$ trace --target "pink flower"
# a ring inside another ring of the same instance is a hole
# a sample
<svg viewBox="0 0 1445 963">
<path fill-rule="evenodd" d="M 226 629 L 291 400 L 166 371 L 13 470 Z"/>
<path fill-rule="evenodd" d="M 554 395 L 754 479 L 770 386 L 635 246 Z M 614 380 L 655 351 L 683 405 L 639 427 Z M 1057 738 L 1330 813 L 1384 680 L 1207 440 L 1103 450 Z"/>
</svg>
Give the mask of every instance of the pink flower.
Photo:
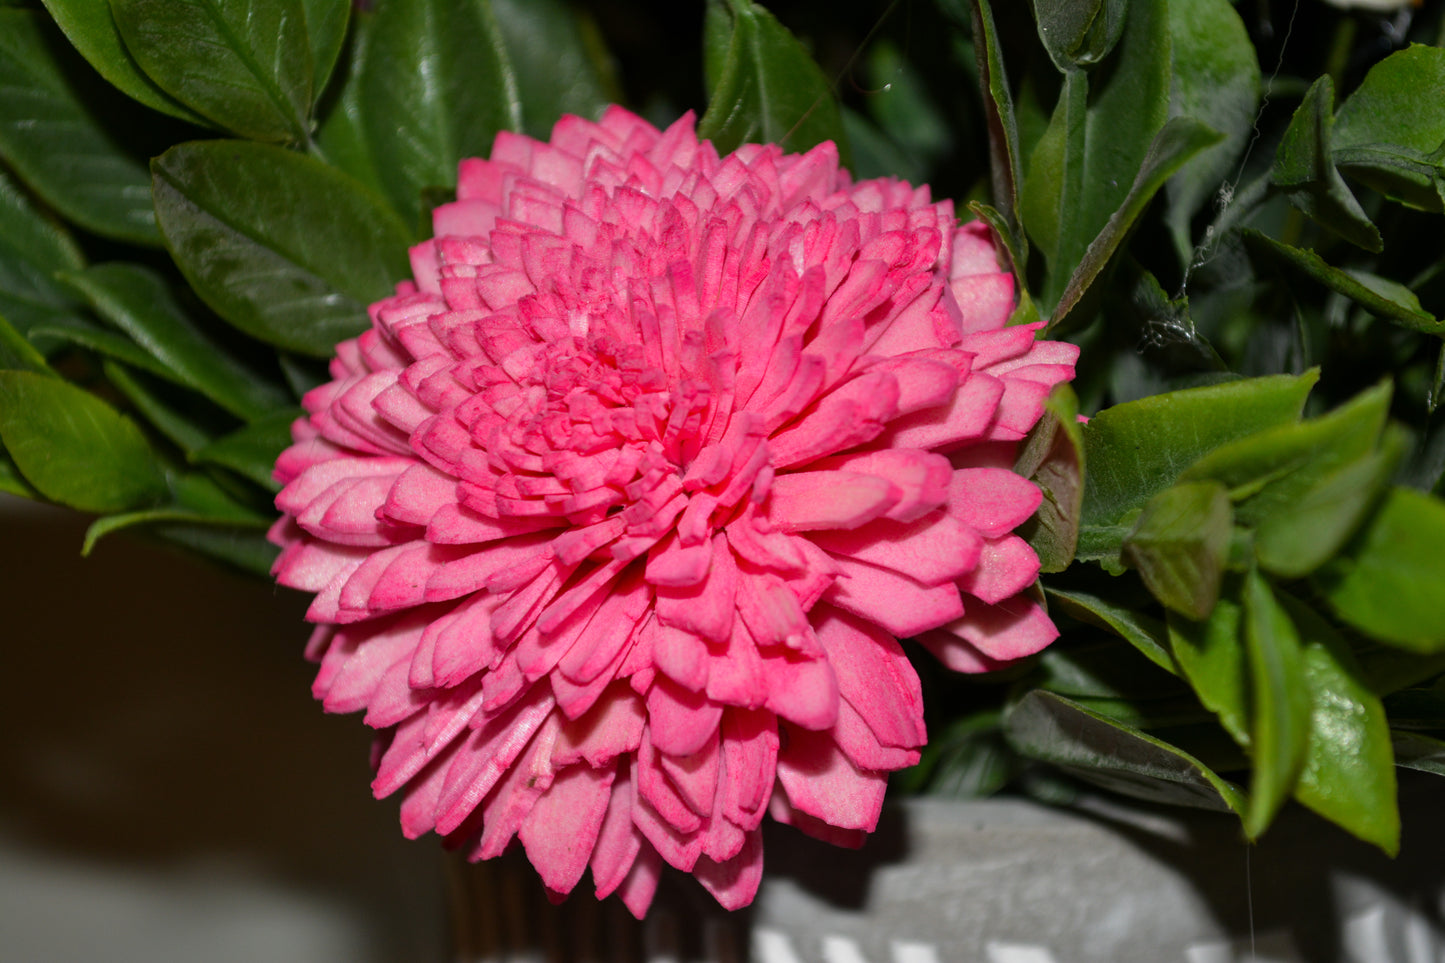
<svg viewBox="0 0 1445 963">
<path fill-rule="evenodd" d="M 1038 651 L 1058 633 L 1026 591 L 1037 578 L 1037 557 L 1012 530 L 1036 510 L 1040 492 L 1007 468 L 1053 386 L 1072 377 L 1076 347 L 1035 340 L 1035 326 L 1006 327 L 1014 290 L 982 225 L 956 226 L 951 205 L 896 180 L 851 183 L 828 143 L 800 156 L 753 144 L 721 159 L 685 117 L 664 132 L 615 107 L 598 123 L 564 117 L 547 144 L 504 132 L 489 159 L 462 162 L 457 201 L 435 211 L 435 239 L 412 250 L 415 280 L 371 308 L 372 329 L 338 347 L 330 383 L 311 392 L 278 468 L 278 581 L 313 593 L 310 656 L 321 663 L 314 690 L 330 712 L 360 711 L 381 732 L 375 794 L 402 793 L 401 822 L 408 837 L 434 830 L 478 860 L 497 856 L 518 836 L 551 892 L 568 893 L 590 866 L 599 898 L 615 891 L 639 917 L 650 903 L 663 860 L 694 875 L 728 908 L 748 904 L 759 882 L 764 811 L 813 835 L 856 846 L 876 823 L 889 772 L 913 764 L 925 739 L 919 684 L 895 637 L 917 636 L 950 667 L 974 672 Z"/>
</svg>

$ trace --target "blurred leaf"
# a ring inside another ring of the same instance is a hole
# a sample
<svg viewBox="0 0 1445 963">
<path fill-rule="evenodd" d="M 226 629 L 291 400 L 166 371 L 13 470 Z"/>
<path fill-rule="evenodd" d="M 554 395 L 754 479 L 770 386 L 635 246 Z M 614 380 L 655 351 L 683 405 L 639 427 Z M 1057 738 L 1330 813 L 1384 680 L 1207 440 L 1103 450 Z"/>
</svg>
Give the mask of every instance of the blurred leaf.
<svg viewBox="0 0 1445 963">
<path fill-rule="evenodd" d="M 970 7 L 978 73 L 983 88 L 982 98 L 988 122 L 993 203 L 1003 215 L 1013 235 L 1026 245 L 1019 209 L 1019 191 L 1023 176 L 1022 159 L 1017 121 L 990 0 L 972 0 Z M 1015 267 L 1021 275 L 1026 267 L 1027 247 L 1019 251 Z M 1026 295 L 1023 285 L 1018 289 Z"/>
<path fill-rule="evenodd" d="M 1311 705 L 1300 640 L 1290 616 L 1279 604 L 1265 579 L 1253 569 L 1244 583 L 1244 640 L 1251 684 L 1251 754 L 1253 764 L 1249 804 L 1244 823 L 1246 833 L 1252 840 L 1262 834 L 1286 799 L 1293 793 L 1304 763 L 1310 735 Z"/>
<path fill-rule="evenodd" d="M 934 97 L 934 88 L 909 56 L 886 36 L 870 44 L 865 61 L 868 88 L 872 91 L 866 102 L 869 114 L 883 132 L 923 169 L 930 170 L 952 149 L 954 135 L 948 119 Z"/>
<path fill-rule="evenodd" d="M 303 142 L 308 136 L 314 72 L 304 9 L 299 0 L 109 0 L 115 24 L 133 61 L 167 94 L 219 125 L 244 137 L 271 142 Z"/>
<path fill-rule="evenodd" d="M 101 365 L 107 379 L 136 409 L 150 425 L 184 452 L 189 453 L 207 445 L 213 433 L 212 426 L 206 423 L 194 396 L 185 396 L 186 406 L 176 404 L 174 399 L 165 397 L 162 390 L 164 383 L 149 375 L 146 370 L 129 367 L 119 361 L 105 360 Z"/>
<path fill-rule="evenodd" d="M 1170 116 L 1192 118 L 1223 134 L 1225 139 L 1189 160 L 1169 181 L 1166 188 L 1169 205 L 1164 217 L 1183 265 L 1192 259 L 1191 217 L 1236 173 L 1236 165 L 1252 134 L 1260 91 L 1260 72 L 1257 54 L 1242 20 L 1228 0 L 1193 0 L 1169 3 L 1172 68 Z"/>
<path fill-rule="evenodd" d="M 1197 716 L 1199 708 L 1188 688 L 1171 673 L 1162 675 L 1159 667 L 1147 661 L 1135 658 L 1124 640 L 1106 635 L 1082 642 L 1074 638 L 1065 644 L 1051 645 L 1040 654 L 1036 667 L 1037 687 L 1078 700 L 1131 700 L 1138 703 L 1171 703 L 1183 696 L 1189 697 Z M 1150 712 L 1171 707 L 1151 705 L 1140 709 Z"/>
<path fill-rule="evenodd" d="M 1078 557 L 1104 561 L 1117 552 L 1133 521 L 1132 512 L 1142 508 L 1153 495 L 1174 483 L 1184 469 L 1217 447 L 1267 428 L 1296 421 L 1319 372 L 1312 371 L 1300 376 L 1276 375 L 1166 393 L 1104 409 L 1084 426 L 1086 473 Z"/>
<path fill-rule="evenodd" d="M 1203 620 L 1194 620 L 1172 613 L 1168 616 L 1169 645 L 1175 661 L 1203 704 L 1215 714 L 1224 728 L 1241 748 L 1251 748 L 1249 677 L 1243 639 L 1243 609 L 1238 597 L 1238 579 L 1230 579 L 1230 591 L 1223 592 L 1208 617 Z"/>
<path fill-rule="evenodd" d="M 1180 483 L 1154 495 L 1146 505 L 1123 544 L 1122 555 L 1125 561 L 1137 570 L 1152 594 L 1167 608 L 1198 620 L 1206 617 L 1217 602 L 1232 531 L 1232 511 L 1227 490 L 1217 482 Z"/>
<path fill-rule="evenodd" d="M 492 0 L 492 7 L 508 59 L 514 71 L 525 133 L 542 140 L 547 140 L 556 121 L 566 113 L 595 120 L 616 97 L 608 95 L 608 87 L 583 37 L 582 14 L 561 0 Z"/>
<path fill-rule="evenodd" d="M 0 445 L 0 492 L 32 500 L 40 500 L 41 496 L 22 476 L 13 461 Z"/>
<path fill-rule="evenodd" d="M 1439 212 L 1445 204 L 1445 99 L 1439 95 L 1445 88 L 1445 49 L 1414 44 L 1379 61 L 1341 106 L 1335 120 L 1335 161 L 1359 180 L 1393 198 L 1416 207 Z"/>
<path fill-rule="evenodd" d="M 1312 707 L 1307 750 L 1294 796 L 1311 809 L 1392 856 L 1398 852 L 1400 828 L 1391 738 L 1382 702 L 1361 682 L 1361 673 L 1345 641 L 1309 607 L 1285 595 L 1281 599 L 1301 636 L 1303 673 Z"/>
<path fill-rule="evenodd" d="M 851 161 L 839 109 L 828 81 L 801 43 L 766 10 L 749 0 L 726 0 L 731 18 L 718 17 L 716 10 L 725 0 L 708 0 L 712 11 L 706 22 L 710 31 L 729 29 L 731 34 L 719 77 L 697 129 L 699 137 L 712 140 L 719 153 L 728 153 L 744 143 L 777 143 L 787 152 L 803 152 L 826 140 L 836 143 L 842 165 L 848 167 Z M 717 50 L 722 42 L 715 35 L 704 39 L 709 50 Z"/>
<path fill-rule="evenodd" d="M 88 63 L 110 83 L 127 95 L 152 109 L 194 124 L 207 125 L 208 121 L 168 95 L 140 69 L 123 44 L 108 3 L 101 0 L 43 0 L 45 6 L 72 45 Z"/>
<path fill-rule="evenodd" d="M 1124 28 L 1128 0 L 1034 0 L 1033 5 L 1040 40 L 1057 68 L 1063 72 L 1098 64 L 1112 51 Z"/>
<path fill-rule="evenodd" d="M 1146 733 L 1121 724 L 1064 697 L 1039 690 L 1028 692 L 1005 716 L 1005 734 L 1013 746 L 1024 755 L 1060 766 L 1072 775 L 1111 790 L 1149 801 L 1243 814 L 1245 802 L 1241 792 L 1190 755 Z"/>
<path fill-rule="evenodd" d="M 231 357 L 187 315 L 159 275 L 140 265 L 114 262 L 63 275 L 64 280 L 84 295 L 100 316 L 124 332 L 164 366 L 165 375 L 177 383 L 195 390 L 242 419 L 254 419 L 290 402 L 286 394 Z"/>
<path fill-rule="evenodd" d="M 1037 484 L 1044 496 L 1039 508 L 1019 529 L 1039 557 L 1042 573 L 1064 571 L 1072 561 L 1076 549 L 1083 495 L 1084 452 L 1082 430 L 1078 422 L 1078 401 L 1068 384 L 1061 384 L 1051 392 L 1043 415 L 1020 447 L 1014 466 L 1015 472 Z"/>
<path fill-rule="evenodd" d="M 154 503 L 165 496 L 165 482 L 146 440 L 134 423 L 98 398 L 69 383 L 39 373 L 27 371 L 0 371 L 0 439 L 27 481 L 49 499 L 84 511 L 103 512 L 120 511 Z"/>
<path fill-rule="evenodd" d="M 1017 760 L 1004 742 L 999 728 L 1000 714 L 994 711 L 972 713 L 952 720 L 940 733 L 933 734 L 922 750 L 919 764 L 898 774 L 896 778 L 900 790 L 912 794 L 926 792 L 932 796 L 960 799 L 986 797 L 1002 788 L 1017 770 Z"/>
<path fill-rule="evenodd" d="M 24 336 L 12 326 L 4 316 L 0 314 L 0 370 L 23 370 L 46 374 L 54 373 L 44 358 Z"/>
<path fill-rule="evenodd" d="M 312 85 L 313 101 L 321 96 L 337 64 L 344 45 L 349 20 L 352 14 L 353 0 L 302 0 L 306 23 L 306 32 L 311 53 L 313 81 Z"/>
<path fill-rule="evenodd" d="M 91 105 L 81 101 L 68 78 L 74 66 L 54 60 L 51 51 L 68 48 L 58 30 L 40 12 L 0 8 L 0 157 L 46 203 L 83 228 L 101 235 L 142 244 L 159 244 L 144 164 L 117 145 L 91 114 Z"/>
<path fill-rule="evenodd" d="M 1347 272 L 1327 264 L 1314 251 L 1286 245 L 1252 229 L 1244 229 L 1241 234 L 1253 252 L 1262 253 L 1303 272 L 1328 288 L 1352 300 L 1371 313 L 1408 329 L 1428 334 L 1445 335 L 1445 324 L 1422 309 L 1415 295 L 1397 284 L 1382 285 L 1377 277 L 1365 284 L 1366 275 Z"/>
<path fill-rule="evenodd" d="M 261 513 L 238 502 L 206 475 L 192 472 L 182 475 L 173 475 L 169 480 L 171 495 L 170 503 L 153 509 L 109 515 L 96 520 L 87 530 L 82 548 L 82 555 L 88 555 L 101 537 L 126 528 L 176 522 L 192 523 L 198 525 L 236 527 L 266 530 L 273 520 L 269 513 Z"/>
<path fill-rule="evenodd" d="M 54 278 L 56 272 L 83 267 L 84 259 L 79 249 L 67 233 L 37 210 L 19 187 L 0 168 L 0 313 L 23 334 L 36 324 L 68 317 L 80 306 Z"/>
<path fill-rule="evenodd" d="M 1445 775 L 1445 741 L 1419 733 L 1400 731 L 1391 731 L 1393 752 L 1397 765 L 1408 768 L 1437 775 Z"/>
<path fill-rule="evenodd" d="M 394 282 L 409 276 L 407 229 L 372 195 L 346 175 L 311 158 L 266 145 L 230 141 L 180 144 L 153 161 L 157 213 L 176 263 L 198 294 L 222 317 L 246 333 L 277 346 L 317 356 L 330 356 L 338 342 L 361 332 L 367 325 L 366 304 L 391 294 Z"/>
<path fill-rule="evenodd" d="M 1047 587 L 1045 591 L 1050 604 L 1063 614 L 1112 632 L 1132 645 L 1156 665 L 1172 674 L 1178 675 L 1178 671 L 1166 645 L 1167 636 L 1164 624 L 1134 609 L 1116 605 L 1089 593 Z"/>
<path fill-rule="evenodd" d="M 1445 503 L 1411 489 L 1396 487 L 1385 496 L 1380 506 L 1348 550 L 1318 571 L 1317 578 L 1328 602 L 1340 618 L 1385 643 L 1418 652 L 1431 653 L 1445 650 L 1445 620 L 1441 614 L 1441 586 L 1445 584 Z"/>
<path fill-rule="evenodd" d="M 1133 183 L 1123 201 L 1089 245 L 1063 292 L 1051 317 L 1051 327 L 1061 323 L 1084 296 L 1089 287 L 1104 269 L 1157 192 L 1190 158 L 1221 139 L 1221 134 L 1190 118 L 1173 118 L 1162 128 L 1149 146 Z"/>
<path fill-rule="evenodd" d="M 225 563 L 247 573 L 265 578 L 269 577 L 271 566 L 280 550 L 267 541 L 264 532 L 251 528 L 240 528 L 207 524 L 202 525 L 180 522 L 157 522 L 152 529 L 155 533 L 190 550 Z"/>
<path fill-rule="evenodd" d="M 418 199 L 424 187 L 451 187 L 457 183 L 457 164 L 464 158 L 489 156 L 496 133 L 502 130 L 521 131 L 524 119 L 517 81 L 489 0 L 379 0 L 360 72 L 360 100 L 363 129 L 386 193 L 406 224 L 415 224 L 422 213 Z"/>
<path fill-rule="evenodd" d="M 290 425 L 304 413 L 299 409 L 292 408 L 274 412 L 232 433 L 217 439 L 192 453 L 192 461 L 202 464 L 214 464 L 233 470 L 269 490 L 276 491 L 281 487 L 273 480 L 272 474 L 277 457 L 291 442 Z"/>
<path fill-rule="evenodd" d="M 1333 121 L 1333 86 L 1330 77 L 1322 76 L 1312 85 L 1295 114 L 1278 148 L 1271 176 L 1274 184 L 1285 189 L 1291 202 L 1318 223 L 1366 250 L 1378 253 L 1383 247 L 1379 231 L 1364 212 L 1336 169 L 1331 150 L 1331 132 Z"/>
</svg>

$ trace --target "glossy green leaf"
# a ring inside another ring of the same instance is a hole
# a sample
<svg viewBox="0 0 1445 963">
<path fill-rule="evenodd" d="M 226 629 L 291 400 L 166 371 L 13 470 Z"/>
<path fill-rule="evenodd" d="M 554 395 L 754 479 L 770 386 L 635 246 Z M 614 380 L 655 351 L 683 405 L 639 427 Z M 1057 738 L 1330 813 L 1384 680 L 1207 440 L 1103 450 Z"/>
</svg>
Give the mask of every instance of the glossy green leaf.
<svg viewBox="0 0 1445 963">
<path fill-rule="evenodd" d="M 323 110 L 312 146 L 313 152 L 331 165 L 345 172 L 381 196 L 385 194 L 364 128 L 361 94 L 361 83 L 366 54 L 369 48 L 371 29 L 375 16 L 368 10 L 357 10 L 351 18 L 351 37 L 333 83 L 336 87 L 334 94 L 323 100 Z"/>
<path fill-rule="evenodd" d="M 1245 802 L 1242 793 L 1195 758 L 1161 740 L 1136 729 L 1121 724 L 1074 701 L 1052 693 L 1036 690 L 1027 693 L 1005 716 L 1005 732 L 1011 744 L 1024 755 L 1053 764 L 1082 779 L 1137 798 L 1218 811 L 1244 812 Z"/>
<path fill-rule="evenodd" d="M 272 142 L 302 142 L 308 137 L 314 73 L 305 10 L 298 0 L 109 0 L 116 27 L 135 62 L 167 94 L 215 123 L 243 137 Z"/>
<path fill-rule="evenodd" d="M 1037 484 L 1044 498 L 1035 514 L 1020 527 L 1020 532 L 1039 557 L 1042 572 L 1061 572 L 1072 562 L 1077 544 L 1083 493 L 1084 454 L 1082 430 L 1078 422 L 1078 401 L 1069 385 L 1055 387 L 1046 403 L 1044 413 L 1019 450 L 1013 470 Z"/>
<path fill-rule="evenodd" d="M 53 373 L 44 358 L 34 347 L 4 316 L 0 314 L 0 370 L 22 370 L 48 374 Z"/>
<path fill-rule="evenodd" d="M 1172 67 L 1170 115 L 1192 118 L 1221 133 L 1225 139 L 1190 159 L 1170 180 L 1165 189 L 1169 204 L 1164 218 L 1184 265 L 1190 263 L 1193 246 L 1189 224 L 1194 214 L 1236 176 L 1239 160 L 1253 132 L 1261 79 L 1258 57 L 1240 15 L 1228 0 L 1193 0 L 1169 3 Z"/>
<path fill-rule="evenodd" d="M 1046 595 L 1053 610 L 1112 632 L 1129 643 L 1156 665 L 1172 674 L 1179 674 L 1167 645 L 1167 636 L 1165 625 L 1154 618 L 1129 607 L 1117 605 L 1090 593 L 1046 587 Z"/>
<path fill-rule="evenodd" d="M 522 130 L 524 119 L 517 81 L 489 0 L 382 0 L 378 2 L 359 78 L 363 128 L 385 192 L 408 225 L 417 223 L 422 212 L 419 198 L 424 187 L 456 185 L 458 161 L 468 157 L 486 157 L 499 130 Z"/>
<path fill-rule="evenodd" d="M 990 0 L 972 0 L 970 7 L 983 103 L 988 122 L 993 203 L 1003 214 L 1013 233 L 1021 239 L 1025 237 L 1019 217 L 1019 190 L 1023 175 L 1021 148 L 1013 101 Z M 1016 266 L 1021 273 L 1026 266 L 1027 250 L 1023 250 Z"/>
<path fill-rule="evenodd" d="M 1306 806 L 1392 856 L 1398 851 L 1400 828 L 1391 737 L 1381 700 L 1365 685 L 1348 645 L 1312 608 L 1286 596 L 1281 599 L 1300 635 L 1304 679 L 1309 695 L 1311 711 L 1307 750 L 1294 796 Z"/>
<path fill-rule="evenodd" d="M 193 288 L 218 314 L 244 332 L 279 347 L 322 357 L 331 355 L 337 342 L 366 329 L 366 304 L 389 295 L 396 281 L 409 276 L 407 230 L 377 199 L 348 176 L 313 159 L 267 145 L 230 141 L 179 144 L 153 162 L 157 214 L 174 258 Z"/>
<path fill-rule="evenodd" d="M 69 383 L 38 373 L 26 371 L 0 371 L 0 439 L 27 481 L 49 499 L 84 511 L 105 512 L 126 510 L 154 503 L 165 496 L 165 482 L 146 440 L 134 423 L 98 398 Z"/>
<path fill-rule="evenodd" d="M 1057 68 L 1064 72 L 1098 64 L 1112 51 L 1124 28 L 1126 11 L 1130 8 L 1127 0 L 1034 0 L 1033 5 L 1040 40 Z"/>
<path fill-rule="evenodd" d="M 238 417 L 251 420 L 289 403 L 288 394 L 233 358 L 189 316 L 158 274 L 139 265 L 114 262 L 63 275 L 64 280 L 85 296 L 99 315 L 128 335 L 162 364 L 168 378 L 195 390 Z"/>
<path fill-rule="evenodd" d="M 1217 448 L 1181 473 L 1181 481 L 1217 481 L 1226 487 L 1237 504 L 1237 514 L 1243 525 L 1260 525 L 1277 512 L 1289 510 L 1315 485 L 1340 468 L 1375 451 L 1388 414 L 1392 391 L 1390 382 L 1383 382 L 1325 415 L 1299 423 L 1275 426 Z"/>
<path fill-rule="evenodd" d="M 745 142 L 777 143 L 787 152 L 803 152 L 824 141 L 834 141 L 845 167 L 851 162 L 839 110 L 828 80 L 800 42 L 764 8 L 748 0 L 726 0 L 730 19 L 712 15 L 707 22 L 715 31 L 725 25 L 731 32 L 727 52 L 707 109 L 698 125 L 698 136 L 712 140 L 720 153 L 730 152 Z M 720 44 L 716 37 L 705 41 L 711 49 Z M 725 0 L 708 0 L 714 8 Z"/>
<path fill-rule="evenodd" d="M 302 414 L 301 410 L 292 408 L 274 412 L 193 452 L 190 458 L 198 464 L 215 464 L 234 471 L 267 489 L 274 491 L 280 488 L 272 476 L 277 457 L 291 442 L 290 426 L 294 420 Z"/>
<path fill-rule="evenodd" d="M 1445 88 L 1445 49 L 1414 44 L 1379 61 L 1369 72 L 1358 88 L 1344 101 L 1336 117 L 1335 162 L 1358 179 L 1393 198 L 1426 210 L 1441 211 L 1445 201 L 1445 101 L 1438 93 Z"/>
<path fill-rule="evenodd" d="M 1270 179 L 1275 185 L 1285 190 L 1291 202 L 1318 223 L 1366 250 L 1377 252 L 1383 247 L 1379 231 L 1364 212 L 1336 169 L 1331 147 L 1333 116 L 1333 85 L 1329 76 L 1322 76 L 1312 85 L 1298 108 L 1278 148 Z"/>
<path fill-rule="evenodd" d="M 1247 749 L 1251 747 L 1249 676 L 1243 638 L 1243 607 L 1238 597 L 1238 581 L 1231 580 L 1229 591 L 1224 592 L 1206 619 L 1197 621 L 1172 613 L 1168 617 L 1169 646 L 1175 661 L 1203 704 L 1215 714 L 1224 728 L 1240 747 Z"/>
<path fill-rule="evenodd" d="M 565 113 L 596 119 L 610 102 L 620 99 L 615 90 L 609 96 L 609 85 L 585 39 L 582 15 L 562 0 L 492 0 L 492 8 L 509 62 L 514 72 L 525 132 L 539 139 L 547 140 L 555 123 Z"/>
<path fill-rule="evenodd" d="M 95 104 L 81 101 L 69 78 L 75 71 L 89 69 L 75 57 L 58 57 L 54 52 L 67 49 L 63 35 L 41 14 L 21 9 L 0 9 L 0 156 L 16 175 L 49 205 L 80 226 L 103 236 L 145 244 L 159 244 L 144 163 L 117 144 L 92 114 Z"/>
<path fill-rule="evenodd" d="M 1382 642 L 1426 654 L 1445 650 L 1445 620 L 1441 614 L 1441 587 L 1445 582 L 1445 502 L 1413 490 L 1398 487 L 1391 490 L 1346 553 L 1319 570 L 1317 577 L 1329 604 L 1340 618 Z"/>
<path fill-rule="evenodd" d="M 311 54 L 313 82 L 313 100 L 320 97 L 327 86 L 343 49 L 354 0 L 301 0 L 306 20 L 306 31 Z"/>
<path fill-rule="evenodd" d="M 1085 295 L 1089 288 L 1108 264 L 1160 188 L 1192 157 L 1221 139 L 1221 134 L 1190 118 L 1176 118 L 1169 121 L 1152 141 L 1130 188 L 1118 209 L 1112 213 L 1100 232 L 1089 244 L 1064 290 L 1051 316 L 1051 326 L 1060 324 Z"/>
<path fill-rule="evenodd" d="M 71 344 L 124 363 L 158 377 L 167 378 L 170 374 L 163 364 L 126 336 L 89 322 L 75 321 L 71 322 L 38 325 L 32 329 L 31 336 L 35 338 Z"/>
<path fill-rule="evenodd" d="M 1114 553 L 1133 520 L 1131 515 L 1159 491 L 1170 486 L 1190 464 L 1224 444 L 1267 428 L 1296 421 L 1319 373 L 1312 371 L 1300 376 L 1276 375 L 1166 393 L 1111 407 L 1098 413 L 1083 427 L 1087 468 L 1081 523 L 1080 558 L 1105 558 L 1112 543 Z"/>
<path fill-rule="evenodd" d="M 1122 558 L 1138 571 L 1146 586 L 1166 608 L 1196 619 L 1206 618 L 1217 600 L 1231 538 L 1233 515 L 1227 490 L 1216 482 L 1178 484 L 1156 494 L 1145 506 L 1122 546 Z"/>
<path fill-rule="evenodd" d="M 108 3 L 103 0 L 43 0 L 45 6 L 72 45 L 98 73 L 114 86 L 132 98 L 152 109 L 195 124 L 206 125 L 208 121 L 170 96 L 143 72 L 124 46 Z"/>
<path fill-rule="evenodd" d="M 1252 774 L 1249 805 L 1244 820 L 1245 833 L 1252 839 L 1263 833 L 1287 798 L 1294 792 L 1307 753 L 1312 709 L 1299 636 L 1288 613 L 1281 606 L 1264 578 L 1254 570 L 1245 578 L 1243 633 L 1251 683 L 1251 736 Z"/>
<path fill-rule="evenodd" d="M 0 313 L 23 334 L 39 323 L 52 322 L 71 317 L 80 305 L 54 278 L 56 272 L 81 268 L 85 260 L 76 244 L 64 230 L 41 213 L 4 171 L 0 168 Z"/>
</svg>

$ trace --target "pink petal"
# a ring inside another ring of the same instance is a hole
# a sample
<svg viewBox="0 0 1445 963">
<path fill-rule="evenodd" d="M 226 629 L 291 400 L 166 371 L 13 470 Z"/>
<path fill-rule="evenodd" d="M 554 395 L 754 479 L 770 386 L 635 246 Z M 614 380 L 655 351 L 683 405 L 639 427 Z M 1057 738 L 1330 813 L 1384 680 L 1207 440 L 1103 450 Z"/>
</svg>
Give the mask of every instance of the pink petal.
<svg viewBox="0 0 1445 963">
<path fill-rule="evenodd" d="M 522 822 L 518 834 L 532 863 L 549 889 L 562 893 L 570 892 L 586 869 L 607 812 L 614 775 L 613 769 L 594 769 L 586 765 L 575 765 L 561 771 Z"/>
<path fill-rule="evenodd" d="M 858 770 L 838 748 L 830 733 L 789 728 L 785 747 L 779 751 L 777 767 L 778 780 L 794 809 L 815 817 L 834 827 L 871 832 L 876 826 L 886 787 L 886 777 L 876 772 Z"/>
</svg>

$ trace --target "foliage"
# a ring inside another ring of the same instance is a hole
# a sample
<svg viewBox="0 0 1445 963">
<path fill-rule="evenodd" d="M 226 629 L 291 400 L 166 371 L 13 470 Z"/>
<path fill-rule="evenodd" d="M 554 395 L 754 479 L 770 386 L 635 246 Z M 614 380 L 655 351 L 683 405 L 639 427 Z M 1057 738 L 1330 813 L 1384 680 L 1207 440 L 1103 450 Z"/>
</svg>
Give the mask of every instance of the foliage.
<svg viewBox="0 0 1445 963">
<path fill-rule="evenodd" d="M 722 151 L 761 138 L 797 151 L 831 138 L 858 175 L 918 179 L 989 220 L 1018 281 L 1017 321 L 1047 319 L 1049 335 L 1084 347 L 1075 385 L 1057 395 L 1019 460 L 1046 495 L 1025 532 L 1044 562 L 1043 590 L 1064 637 L 1042 655 L 993 678 L 959 681 L 925 670 L 936 739 L 905 785 L 961 795 L 1014 786 L 1058 796 L 1058 773 L 1144 798 L 1236 811 L 1251 838 L 1292 798 L 1390 852 L 1398 846 L 1394 764 L 1442 772 L 1445 545 L 1445 430 L 1436 411 L 1445 387 L 1445 97 L 1445 14 L 1437 3 L 1390 14 L 1318 8 L 1288 32 L 1289 5 L 1202 0 L 900 0 L 892 5 L 710 0 L 706 5 L 500 0 L 247 0 L 237 3 L 50 0 L 0 4 L 0 490 L 97 514 L 87 545 L 122 526 L 150 532 L 254 572 L 269 566 L 270 466 L 333 344 L 363 329 L 366 305 L 407 276 L 406 248 L 429 231 L 429 210 L 453 190 L 458 159 L 484 153 L 500 129 L 544 134 L 558 116 L 620 101 L 662 123 L 691 108 Z"/>
</svg>

